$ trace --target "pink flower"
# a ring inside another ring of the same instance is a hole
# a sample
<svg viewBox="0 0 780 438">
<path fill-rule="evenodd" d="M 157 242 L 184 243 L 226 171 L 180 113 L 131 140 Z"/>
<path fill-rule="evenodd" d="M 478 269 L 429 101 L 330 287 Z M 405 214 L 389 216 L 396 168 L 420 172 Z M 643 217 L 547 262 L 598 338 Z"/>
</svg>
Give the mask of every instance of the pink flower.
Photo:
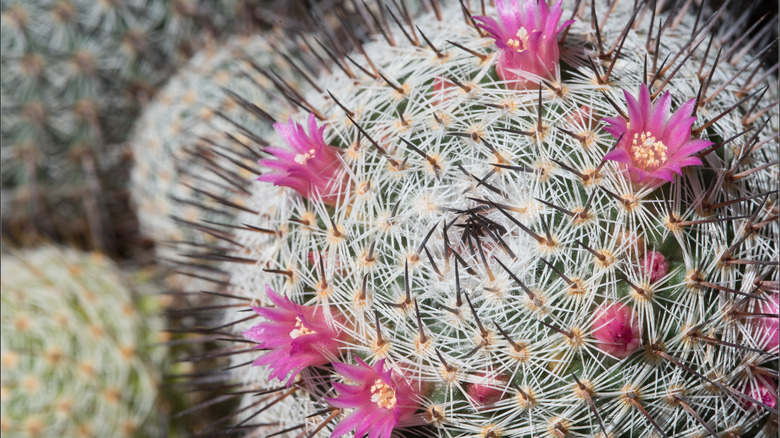
<svg viewBox="0 0 780 438">
<path fill-rule="evenodd" d="M 661 252 L 652 250 L 644 254 L 641 262 L 642 268 L 642 274 L 648 276 L 651 283 L 655 283 L 662 278 L 668 273 L 669 263 Z"/>
<path fill-rule="evenodd" d="M 618 358 L 626 358 L 641 345 L 641 332 L 639 322 L 632 309 L 621 302 L 613 302 L 609 304 L 604 303 L 596 310 L 592 326 L 592 334 L 596 341 L 596 346 L 604 352 Z"/>
<path fill-rule="evenodd" d="M 673 181 L 673 173 L 681 174 L 681 167 L 703 164 L 699 158 L 692 155 L 712 145 L 711 141 L 699 139 L 691 139 L 691 127 L 696 118 L 691 116 L 695 104 L 695 99 L 691 99 L 680 107 L 669 117 L 671 98 L 670 92 L 664 93 L 659 100 L 651 105 L 649 89 L 641 84 L 638 101 L 624 90 L 628 111 L 628 121 L 621 117 L 604 117 L 610 125 L 604 129 L 616 138 L 623 137 L 616 148 L 605 155 L 604 160 L 612 160 L 621 163 L 628 172 L 632 181 L 645 183 L 651 186 L 659 186 L 668 181 Z"/>
<path fill-rule="evenodd" d="M 335 371 L 358 385 L 351 385 L 333 382 L 333 387 L 339 392 L 338 397 L 326 399 L 332 406 L 340 408 L 354 408 L 355 410 L 340 422 L 333 431 L 331 438 L 337 438 L 353 430 L 356 438 L 360 438 L 369 433 L 371 438 L 390 438 L 393 430 L 400 422 L 410 417 L 417 410 L 418 404 L 416 397 L 418 392 L 413 389 L 403 376 L 390 369 L 384 371 L 385 359 L 378 361 L 373 367 L 356 357 L 357 365 L 338 363 L 333 364 Z"/>
<path fill-rule="evenodd" d="M 761 347 L 768 351 L 776 351 L 778 347 L 779 341 L 778 337 L 780 321 L 777 316 L 779 309 L 780 294 L 772 294 L 764 301 L 757 305 L 756 312 L 776 315 L 771 317 L 761 317 L 753 319 L 753 331 Z"/>
<path fill-rule="evenodd" d="M 566 116 L 565 120 L 568 124 L 573 125 L 578 125 L 587 127 L 598 122 L 601 118 L 596 114 L 594 114 L 592 107 L 586 105 L 582 105 L 581 107 L 573 111 Z"/>
<path fill-rule="evenodd" d="M 334 205 L 338 200 L 338 195 L 348 175 L 343 170 L 343 165 L 339 158 L 340 150 L 336 147 L 325 144 L 323 137 L 324 127 L 318 128 L 314 114 L 310 114 L 308 120 L 308 135 L 302 125 L 289 120 L 287 124 L 283 123 L 275 123 L 274 128 L 282 137 L 292 150 L 273 146 L 265 148 L 264 152 L 272 154 L 276 159 L 261 159 L 258 163 L 273 170 L 259 177 L 258 180 L 292 188 L 303 196 L 309 199 L 319 194 L 325 204 Z"/>
<path fill-rule="evenodd" d="M 253 307 L 254 312 L 269 320 L 259 324 L 244 332 L 243 337 L 258 343 L 257 349 L 268 350 L 253 362 L 253 366 L 268 365 L 272 371 L 269 377 L 282 380 L 288 376 L 287 385 L 289 387 L 298 373 L 307 367 L 327 364 L 339 356 L 339 342 L 346 336 L 327 324 L 324 309 L 320 306 L 304 306 L 293 303 L 289 298 L 280 296 L 269 287 L 266 287 L 267 294 L 276 307 Z M 334 316 L 337 321 L 340 317 Z"/>
<path fill-rule="evenodd" d="M 505 392 L 501 388 L 507 386 L 507 378 L 501 375 L 491 374 L 482 372 L 479 376 L 479 380 L 468 384 L 467 391 L 469 396 L 476 404 L 479 407 L 490 405 L 498 401 L 504 396 Z"/>
<path fill-rule="evenodd" d="M 540 82 L 532 76 L 537 76 L 543 79 L 553 79 L 559 66 L 559 51 L 557 39 L 559 33 L 575 21 L 569 20 L 558 26 L 563 13 L 561 6 L 562 0 L 558 0 L 552 8 L 547 5 L 546 0 L 495 0 L 499 21 L 489 17 L 479 16 L 473 18 L 493 37 L 500 50 L 496 67 L 497 73 L 502 80 L 508 81 L 511 87 L 517 89 L 536 88 Z"/>
</svg>

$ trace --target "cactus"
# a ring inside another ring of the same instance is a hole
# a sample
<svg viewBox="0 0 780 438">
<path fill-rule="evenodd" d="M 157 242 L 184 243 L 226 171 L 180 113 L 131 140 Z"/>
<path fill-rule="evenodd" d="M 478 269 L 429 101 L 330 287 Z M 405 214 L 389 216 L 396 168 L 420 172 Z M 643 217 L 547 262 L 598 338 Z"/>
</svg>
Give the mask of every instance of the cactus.
<svg viewBox="0 0 780 438">
<path fill-rule="evenodd" d="M 309 90 L 300 100 L 307 109 L 274 125 L 275 132 L 261 138 L 263 175 L 241 202 L 249 210 L 221 228 L 231 241 L 199 254 L 206 260 L 220 259 L 231 281 L 224 296 L 229 306 L 252 305 L 252 314 L 227 311 L 215 330 L 223 337 L 228 328 L 233 335 L 231 374 L 246 393 L 233 427 L 255 434 L 281 433 L 391 437 L 391 433 L 432 436 L 773 436 L 777 425 L 777 257 L 778 109 L 759 56 L 750 54 L 747 35 L 710 35 L 721 14 L 687 15 L 685 8 L 668 11 L 629 1 L 543 4 L 532 0 L 498 0 L 475 17 L 465 6 L 436 4 L 435 12 L 388 28 L 349 59 L 364 68 L 350 71 L 346 61 L 315 79 L 321 90 Z M 540 61 L 527 70 L 523 58 L 536 50 Z M 259 350 L 247 354 L 246 342 L 256 342 Z"/>
<path fill-rule="evenodd" d="M 0 429 L 9 436 L 162 436 L 157 420 L 157 394 L 165 350 L 155 346 L 163 321 L 153 315 L 158 309 L 154 300 L 133 293 L 114 264 L 104 256 L 50 247 L 4 254 L 2 258 L 2 409 Z"/>
<path fill-rule="evenodd" d="M 5 234 L 20 240 L 40 234 L 59 240 L 79 241 L 83 246 L 114 250 L 114 233 L 122 234 L 124 225 L 117 223 L 126 203 L 120 201 L 128 158 L 119 144 L 125 140 L 139 106 L 153 95 L 157 87 L 204 41 L 230 28 L 248 27 L 246 9 L 250 4 L 229 0 L 107 2 L 90 0 L 27 1 L 2 0 L 2 133 L 3 207 L 12 214 L 4 215 Z"/>
</svg>

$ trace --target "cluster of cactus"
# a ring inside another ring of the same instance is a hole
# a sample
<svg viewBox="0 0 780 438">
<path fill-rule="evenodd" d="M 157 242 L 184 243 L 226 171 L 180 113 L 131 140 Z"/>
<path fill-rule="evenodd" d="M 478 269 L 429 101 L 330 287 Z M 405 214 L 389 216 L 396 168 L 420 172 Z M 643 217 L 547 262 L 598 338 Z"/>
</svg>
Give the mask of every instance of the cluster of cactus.
<svg viewBox="0 0 780 438">
<path fill-rule="evenodd" d="M 748 34 L 712 36 L 711 31 L 722 17 L 624 0 L 556 3 L 497 0 L 498 6 L 483 5 L 476 18 L 465 4 L 434 4 L 434 12 L 413 19 L 403 14 L 348 58 L 341 55 L 300 94 L 288 97 L 304 109 L 289 120 L 277 119 L 274 133 L 246 134 L 265 171 L 238 203 L 243 211 L 230 223 L 203 222 L 225 238 L 193 256 L 226 262 L 219 272 L 229 274 L 222 320 L 212 331 L 223 338 L 231 334 L 236 345 L 214 353 L 233 357 L 230 373 L 244 396 L 240 410 L 211 427 L 238 420 L 227 428 L 256 434 L 275 433 L 388 436 L 395 432 L 435 436 L 641 436 L 726 435 L 773 436 L 777 430 L 778 112 L 770 77 Z M 235 314 L 242 303 L 253 306 L 253 314 Z M 253 104 L 237 101 L 246 112 L 261 114 Z"/>
<path fill-rule="evenodd" d="M 2 390 L 0 428 L 4 436 L 66 436 L 70 437 L 105 436 L 155 436 L 159 434 L 158 389 L 166 350 L 157 346 L 163 325 L 155 296 L 141 296 L 129 288 L 116 266 L 104 256 L 49 247 L 2 254 L 2 315 L 0 319 L 2 338 L 0 361 L 2 365 Z"/>
<path fill-rule="evenodd" d="M 113 228 L 123 228 L 111 214 L 123 214 L 127 198 L 121 199 L 129 156 L 119 145 L 125 140 L 140 105 L 151 97 L 157 88 L 201 43 L 226 31 L 249 26 L 247 10 L 254 4 L 233 0 L 119 1 L 71 0 L 51 1 L 3 0 L 2 5 L 2 139 L 3 201 L 5 232 L 18 241 L 29 235 L 43 235 L 59 240 L 77 240 L 94 248 L 112 249 Z"/>
</svg>

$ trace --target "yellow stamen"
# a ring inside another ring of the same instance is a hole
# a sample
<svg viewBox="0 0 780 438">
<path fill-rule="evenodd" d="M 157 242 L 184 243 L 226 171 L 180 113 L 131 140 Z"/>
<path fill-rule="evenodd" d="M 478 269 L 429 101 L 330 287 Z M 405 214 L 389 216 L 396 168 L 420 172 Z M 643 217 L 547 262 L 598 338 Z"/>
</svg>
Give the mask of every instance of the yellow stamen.
<svg viewBox="0 0 780 438">
<path fill-rule="evenodd" d="M 667 158 L 667 147 L 662 141 L 658 140 L 648 131 L 647 132 L 634 134 L 633 140 L 631 145 L 632 159 L 636 167 L 649 171 L 656 170 L 666 162 Z"/>
<path fill-rule="evenodd" d="M 295 329 L 290 332 L 290 338 L 295 339 L 300 336 L 310 334 L 315 334 L 316 332 L 305 327 L 299 317 L 296 317 L 296 322 Z"/>
<path fill-rule="evenodd" d="M 377 404 L 380 408 L 391 409 L 395 407 L 397 403 L 397 400 L 395 394 L 395 390 L 393 389 L 381 379 L 377 379 L 371 387 L 371 401 Z"/>
<path fill-rule="evenodd" d="M 528 49 L 528 39 L 529 35 L 527 30 L 521 26 L 516 35 L 517 39 L 510 38 L 507 42 L 508 46 L 514 49 L 518 52 L 521 53 Z"/>
<path fill-rule="evenodd" d="M 302 154 L 298 154 L 294 157 L 294 161 L 299 164 L 304 165 L 309 159 L 314 158 L 314 157 L 316 153 L 315 149 L 310 149 L 308 153 Z"/>
</svg>

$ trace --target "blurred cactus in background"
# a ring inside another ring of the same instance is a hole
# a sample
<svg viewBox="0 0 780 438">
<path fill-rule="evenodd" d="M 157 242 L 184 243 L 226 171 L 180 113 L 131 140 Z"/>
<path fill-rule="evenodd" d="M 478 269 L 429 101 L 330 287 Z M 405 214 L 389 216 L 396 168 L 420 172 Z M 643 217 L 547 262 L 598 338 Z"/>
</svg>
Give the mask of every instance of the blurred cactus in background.
<svg viewBox="0 0 780 438">
<path fill-rule="evenodd" d="M 2 98 L 2 196 L 4 236 L 18 242 L 25 242 L 42 235 L 48 238 L 111 251 L 115 250 L 115 240 L 133 232 L 134 225 L 127 209 L 126 181 L 130 155 L 116 144 L 125 139 L 141 104 L 153 96 L 158 86 L 201 45 L 227 31 L 236 32 L 249 29 L 253 23 L 248 8 L 255 3 L 235 0 L 141 0 L 119 1 L 77 0 L 2 0 L 1 72 Z"/>
<path fill-rule="evenodd" d="M 322 67 L 323 60 L 348 50 L 369 34 L 374 27 L 360 24 L 360 16 L 373 14 L 378 19 L 388 12 L 378 3 L 371 1 L 366 3 L 318 2 L 311 14 L 320 14 L 322 19 L 304 29 L 267 31 L 250 36 L 236 36 L 225 41 L 208 44 L 174 75 L 143 112 L 127 142 L 132 149 L 134 160 L 130 189 L 142 233 L 155 242 L 157 256 L 162 263 L 186 273 L 202 273 L 203 262 L 183 255 L 196 252 L 200 244 L 219 245 L 228 236 L 216 227 L 230 220 L 235 212 L 248 209 L 242 203 L 252 179 L 259 176 L 255 164 L 262 156 L 252 145 L 274 130 L 272 124 L 278 120 L 286 120 L 301 108 L 296 100 L 312 87 L 311 80 Z M 178 275 L 170 279 L 176 287 L 190 286 L 192 277 Z M 410 14 L 419 13 L 425 6 L 422 2 L 411 1 L 407 8 Z M 296 23 L 310 23 L 310 17 L 302 17 Z M 255 111 L 246 112 L 244 106 L 251 106 Z"/>
<path fill-rule="evenodd" d="M 132 172 L 131 193 L 142 233 L 155 241 L 157 257 L 166 265 L 183 258 L 179 254 L 192 252 L 195 244 L 218 244 L 224 233 L 206 234 L 192 230 L 187 224 L 204 223 L 203 230 L 209 229 L 208 221 L 223 223 L 231 217 L 220 211 L 218 199 L 225 199 L 229 204 L 240 198 L 238 194 L 248 189 L 246 182 L 253 178 L 252 165 L 257 159 L 246 145 L 252 143 L 246 134 L 254 135 L 270 128 L 269 123 L 243 111 L 236 98 L 268 110 L 276 116 L 286 117 L 296 111 L 281 96 L 264 92 L 256 83 L 262 83 L 269 89 L 272 81 L 261 73 L 283 75 L 293 91 L 300 88 L 300 76 L 277 50 L 286 43 L 279 33 L 266 32 L 255 36 L 239 36 L 217 44 L 211 44 L 192 58 L 144 110 L 128 142 L 132 148 L 135 161 Z M 179 282 L 190 280 L 189 276 L 178 276 L 173 285 L 179 287 Z M 238 130 L 229 137 L 224 134 L 229 128 Z M 245 165 L 234 170 L 230 166 L 237 162 Z M 220 172 L 221 168 L 231 168 L 229 172 Z M 252 64 L 262 69 L 254 71 Z"/>
<path fill-rule="evenodd" d="M 16 437 L 152 437 L 165 435 L 161 420 L 158 390 L 165 359 L 165 349 L 157 345 L 161 340 L 163 325 L 156 296 L 142 296 L 128 286 L 128 280 L 106 256 L 50 247 L 3 254 L 1 275 L 2 301 L 0 361 L 2 365 L 2 410 L 0 426 L 3 436 Z"/>
</svg>

